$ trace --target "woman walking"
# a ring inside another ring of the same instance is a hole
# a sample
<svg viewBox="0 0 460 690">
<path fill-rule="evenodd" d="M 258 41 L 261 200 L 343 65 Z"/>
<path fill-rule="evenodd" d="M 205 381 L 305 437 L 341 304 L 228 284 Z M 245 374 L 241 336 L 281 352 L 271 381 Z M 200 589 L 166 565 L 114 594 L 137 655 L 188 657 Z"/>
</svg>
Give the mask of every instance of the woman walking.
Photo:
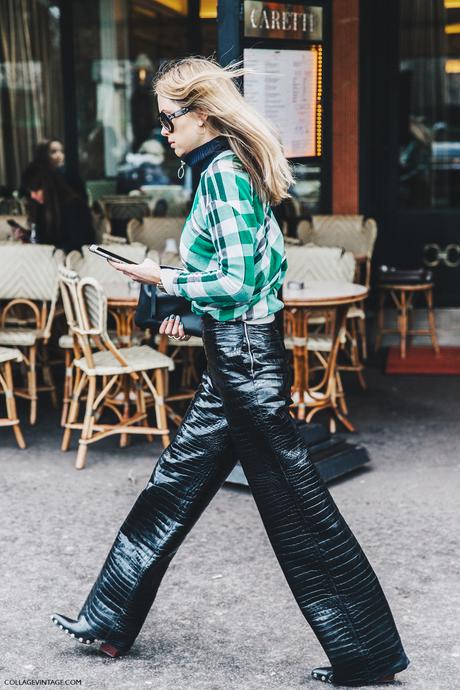
<svg viewBox="0 0 460 690">
<path fill-rule="evenodd" d="M 283 306 L 277 295 L 286 271 L 282 235 L 269 206 L 286 198 L 292 178 L 280 144 L 271 127 L 245 103 L 233 80 L 245 73 L 235 68 L 224 69 L 204 58 L 190 58 L 167 65 L 155 82 L 163 134 L 184 164 L 198 166 L 202 177 L 180 240 L 183 270 L 162 269 L 149 259 L 135 266 L 113 264 L 131 277 L 190 300 L 194 311 L 203 316 L 203 337 L 208 369 L 171 445 L 163 451 L 151 477 L 119 531 L 103 567 L 76 621 L 55 613 L 53 622 L 81 642 L 103 641 L 101 650 L 112 657 L 128 652 L 143 625 L 168 566 L 181 543 L 239 459 L 244 470 L 274 550 L 299 607 L 320 641 L 332 666 L 313 669 L 313 677 L 338 684 L 361 685 L 389 681 L 408 664 L 389 606 L 372 568 L 312 464 L 289 413 L 290 378 L 282 339 L 273 317 Z M 177 317 L 162 323 L 161 331 L 176 339 L 187 337 Z"/>
</svg>

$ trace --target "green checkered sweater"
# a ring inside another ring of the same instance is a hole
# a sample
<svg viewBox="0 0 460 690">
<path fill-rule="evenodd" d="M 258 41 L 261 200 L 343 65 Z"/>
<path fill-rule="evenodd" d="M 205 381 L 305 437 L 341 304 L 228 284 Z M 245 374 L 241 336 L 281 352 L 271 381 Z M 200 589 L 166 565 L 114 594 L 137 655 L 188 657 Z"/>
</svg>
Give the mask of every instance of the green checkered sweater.
<svg viewBox="0 0 460 690">
<path fill-rule="evenodd" d="M 284 252 L 283 236 L 268 203 L 262 203 L 240 161 L 231 151 L 224 151 L 215 157 L 202 173 L 191 211 L 183 228 L 180 244 L 180 254 L 185 270 L 176 272 L 171 285 L 175 294 L 185 297 L 192 302 L 192 310 L 199 315 L 208 314 L 220 322 L 233 319 L 252 320 L 266 317 L 282 309 L 284 303 L 276 296 L 285 276 L 287 264 Z"/>
</svg>

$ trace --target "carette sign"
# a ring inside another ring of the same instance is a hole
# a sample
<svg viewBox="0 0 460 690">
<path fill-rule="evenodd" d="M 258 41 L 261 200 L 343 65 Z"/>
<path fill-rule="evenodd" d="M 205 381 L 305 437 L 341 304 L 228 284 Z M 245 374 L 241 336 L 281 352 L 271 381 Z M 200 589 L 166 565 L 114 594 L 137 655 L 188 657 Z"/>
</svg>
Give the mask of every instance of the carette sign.
<svg viewBox="0 0 460 690">
<path fill-rule="evenodd" d="M 322 40 L 322 7 L 286 4 L 250 0 L 244 0 L 244 36 L 249 37 L 260 37 L 280 39 L 312 40 Z"/>
</svg>

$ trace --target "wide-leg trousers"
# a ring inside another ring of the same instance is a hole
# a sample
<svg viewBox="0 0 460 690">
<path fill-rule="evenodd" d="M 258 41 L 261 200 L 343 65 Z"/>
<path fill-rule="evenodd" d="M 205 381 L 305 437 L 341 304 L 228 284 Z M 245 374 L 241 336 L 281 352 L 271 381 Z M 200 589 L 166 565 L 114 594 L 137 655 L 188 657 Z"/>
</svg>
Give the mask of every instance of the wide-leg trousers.
<svg viewBox="0 0 460 690">
<path fill-rule="evenodd" d="M 318 474 L 289 414 L 290 390 L 290 372 L 282 339 L 276 324 L 247 325 L 242 322 L 220 323 L 205 316 L 203 336 L 208 365 L 198 390 L 172 443 L 162 453 L 150 479 L 122 526 L 81 612 L 99 639 L 129 646 L 137 636 L 150 609 L 167 568 L 181 543 L 239 459 L 246 476 L 274 551 L 298 605 L 317 637 L 331 663 L 336 683 L 363 684 L 403 670 L 409 665 L 389 607 L 374 571 Z"/>
</svg>

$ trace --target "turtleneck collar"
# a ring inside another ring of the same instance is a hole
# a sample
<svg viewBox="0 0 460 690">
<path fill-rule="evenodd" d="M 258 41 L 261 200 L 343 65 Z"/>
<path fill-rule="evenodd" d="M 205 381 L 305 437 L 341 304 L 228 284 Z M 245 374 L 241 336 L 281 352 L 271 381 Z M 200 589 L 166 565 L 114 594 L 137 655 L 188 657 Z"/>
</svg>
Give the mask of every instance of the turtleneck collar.
<svg viewBox="0 0 460 690">
<path fill-rule="evenodd" d="M 209 164 L 217 155 L 223 151 L 230 149 L 227 138 L 224 136 L 219 136 L 194 149 L 184 156 L 181 159 L 189 166 L 198 168 L 201 174 Z"/>
</svg>

